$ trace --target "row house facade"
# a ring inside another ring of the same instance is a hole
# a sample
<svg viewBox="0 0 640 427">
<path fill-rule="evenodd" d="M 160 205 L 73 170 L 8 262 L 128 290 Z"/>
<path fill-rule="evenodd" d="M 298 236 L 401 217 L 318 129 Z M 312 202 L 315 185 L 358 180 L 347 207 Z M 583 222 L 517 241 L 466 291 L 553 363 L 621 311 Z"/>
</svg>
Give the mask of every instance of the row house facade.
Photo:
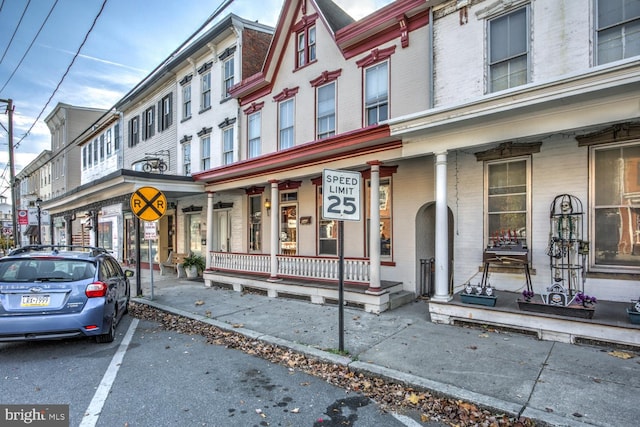
<svg viewBox="0 0 640 427">
<path fill-rule="evenodd" d="M 322 177 L 324 169 L 345 169 L 362 173 L 362 221 L 344 223 L 345 281 L 354 286 L 346 298 L 374 312 L 388 309 L 394 292 L 421 293 L 425 260 L 432 260 L 434 279 L 430 308 L 433 320 L 448 321 L 455 315 L 449 303 L 458 292 L 483 280 L 485 250 L 508 240 L 525 248 L 531 282 L 528 286 L 519 267 L 491 267 L 489 275 L 492 287 L 516 293 L 531 287 L 538 296 L 560 279 L 549 266 L 555 231 L 549 215 L 557 196 L 566 195 L 578 202 L 584 231 L 568 227 L 585 248 L 580 248 L 581 268 L 570 272 L 568 281 L 600 299 L 624 302 L 637 297 L 640 266 L 637 131 L 640 50 L 635 33 L 640 17 L 636 2 L 594 0 L 580 5 L 570 1 L 534 0 L 396 1 L 356 23 L 330 1 L 285 1 L 264 68 L 230 89 L 242 108 L 239 162 L 192 174 L 206 189 L 212 206 L 231 206 L 230 218 L 220 219 L 216 209 L 208 209 L 212 225 L 229 224 L 229 251 L 212 249 L 205 280 L 249 287 L 245 273 L 262 278 L 251 283 L 271 293 L 307 293 L 313 302 L 335 299 L 335 289 L 309 291 L 286 281 L 295 277 L 335 283 L 339 236 L 336 221 L 323 220 Z"/>
<path fill-rule="evenodd" d="M 172 252 L 185 251 L 203 254 L 206 225 L 201 218 L 206 200 L 202 184 L 193 181 L 191 171 L 208 165 L 200 161 L 204 151 L 215 153 L 213 137 L 219 137 L 218 126 L 221 121 L 234 126 L 238 101 L 227 96 L 224 89 L 245 73 L 252 74 L 261 68 L 272 33 L 272 28 L 230 14 L 217 23 L 197 32 L 119 101 L 89 125 L 85 124 L 84 132 L 73 140 L 79 182 L 61 195 L 46 201 L 45 206 L 50 212 L 56 228 L 53 241 L 58 244 L 90 244 L 107 248 L 123 263 L 141 265 L 166 259 Z M 142 238 L 142 225 L 130 207 L 131 196 L 138 188 L 146 186 L 160 190 L 167 200 L 166 214 L 156 223 L 158 240 L 152 243 Z M 210 161 L 219 162 L 218 156 L 211 154 Z M 205 136 L 209 136 L 210 146 L 205 145 Z"/>
</svg>

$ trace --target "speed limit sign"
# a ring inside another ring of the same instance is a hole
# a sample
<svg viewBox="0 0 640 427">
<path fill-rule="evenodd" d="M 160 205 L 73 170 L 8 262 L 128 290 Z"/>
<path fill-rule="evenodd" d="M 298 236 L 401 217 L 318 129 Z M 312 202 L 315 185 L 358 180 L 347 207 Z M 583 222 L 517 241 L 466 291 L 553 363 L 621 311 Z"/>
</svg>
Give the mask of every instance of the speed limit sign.
<svg viewBox="0 0 640 427">
<path fill-rule="evenodd" d="M 323 172 L 323 183 L 322 187 L 323 199 L 323 218 L 328 219 L 360 221 L 360 204 L 361 176 L 360 172 L 324 169 Z"/>
</svg>

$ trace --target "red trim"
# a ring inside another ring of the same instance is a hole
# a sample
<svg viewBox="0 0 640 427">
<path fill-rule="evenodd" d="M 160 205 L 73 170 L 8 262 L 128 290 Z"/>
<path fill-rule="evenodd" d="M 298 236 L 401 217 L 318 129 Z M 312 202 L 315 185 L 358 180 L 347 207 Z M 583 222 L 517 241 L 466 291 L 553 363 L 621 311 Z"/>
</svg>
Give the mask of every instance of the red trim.
<svg viewBox="0 0 640 427">
<path fill-rule="evenodd" d="M 337 80 L 337 78 L 341 75 L 342 69 L 339 69 L 334 71 L 324 71 L 316 78 L 310 81 L 311 86 L 315 88 L 326 83 Z"/>
<path fill-rule="evenodd" d="M 355 62 L 358 67 L 364 68 L 383 61 L 391 57 L 391 55 L 395 53 L 396 45 L 383 49 L 376 48 L 372 50 L 370 54 Z"/>
<path fill-rule="evenodd" d="M 279 102 L 293 97 L 298 93 L 299 89 L 299 87 L 294 87 L 296 88 L 286 88 L 284 89 L 278 94 L 273 97 L 274 101 Z"/>
<path fill-rule="evenodd" d="M 315 13 L 311 15 L 305 15 L 301 17 L 300 21 L 293 25 L 292 30 L 291 28 L 291 33 L 298 33 L 314 25 L 319 15 Z M 306 13 L 306 10 L 303 10 L 303 14 Z M 297 49 L 297 44 L 296 47 Z"/>
<path fill-rule="evenodd" d="M 333 137 L 296 146 L 289 149 L 267 154 L 256 158 L 248 159 L 193 174 L 194 181 L 209 183 L 228 182 L 244 177 L 270 173 L 276 171 L 290 170 L 315 164 L 320 164 L 330 160 L 336 160 L 366 154 L 396 149 L 402 146 L 402 140 L 391 139 L 388 125 L 377 125 L 338 135 Z"/>
<path fill-rule="evenodd" d="M 303 181 L 296 181 L 289 180 L 282 182 L 278 185 L 278 191 L 297 189 L 301 186 L 302 182 Z"/>
<path fill-rule="evenodd" d="M 398 167 L 397 165 L 395 166 L 380 166 L 379 173 L 379 177 L 382 178 L 390 177 L 391 176 L 397 172 Z M 363 171 L 361 171 L 363 179 L 370 179 L 371 173 L 371 169 L 367 169 Z"/>
<path fill-rule="evenodd" d="M 252 187 L 245 189 L 245 191 L 246 195 L 250 196 L 253 195 L 262 194 L 264 191 L 265 187 L 261 186 L 252 186 Z"/>
<path fill-rule="evenodd" d="M 265 103 L 264 101 L 262 102 L 257 102 L 259 103 L 253 102 L 251 105 L 251 106 L 244 110 L 244 113 L 248 115 L 255 113 L 255 112 L 260 110 L 264 107 Z"/>
</svg>

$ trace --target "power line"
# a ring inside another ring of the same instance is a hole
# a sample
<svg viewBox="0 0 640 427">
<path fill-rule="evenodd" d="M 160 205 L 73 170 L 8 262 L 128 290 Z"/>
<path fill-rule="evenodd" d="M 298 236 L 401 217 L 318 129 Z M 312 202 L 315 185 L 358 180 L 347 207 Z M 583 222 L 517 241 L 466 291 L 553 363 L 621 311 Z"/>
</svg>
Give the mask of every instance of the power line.
<svg viewBox="0 0 640 427">
<path fill-rule="evenodd" d="M 23 139 L 28 136 L 31 131 L 40 118 L 59 89 L 81 51 L 88 38 L 90 34 L 94 28 L 106 5 L 107 1 L 108 0 L 104 0 L 101 7 L 92 24 L 79 47 L 62 77 L 53 92 L 40 112 L 32 124 L 27 131 L 17 143 L 15 144 L 15 148 L 17 148 Z"/>
<path fill-rule="evenodd" d="M 27 4 L 16 27 L 6 48 L 1 58 L 0 57 L 0 62 L 1 64 L 3 60 L 9 49 L 18 30 L 20 26 L 28 8 L 30 4 L 31 0 L 28 0 Z"/>
<path fill-rule="evenodd" d="M 5 83 L 0 89 L 0 93 L 2 92 L 15 74 L 29 52 L 51 15 L 59 0 L 55 0 L 55 1 L 45 19 L 41 25 L 38 31 L 31 42 L 29 46 L 9 77 Z"/>
</svg>

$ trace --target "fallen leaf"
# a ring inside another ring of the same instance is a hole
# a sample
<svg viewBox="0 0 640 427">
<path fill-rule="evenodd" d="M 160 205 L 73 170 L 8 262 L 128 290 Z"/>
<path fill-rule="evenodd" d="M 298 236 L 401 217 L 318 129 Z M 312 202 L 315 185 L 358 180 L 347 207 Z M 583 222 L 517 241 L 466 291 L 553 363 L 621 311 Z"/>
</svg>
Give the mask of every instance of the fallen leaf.
<svg viewBox="0 0 640 427">
<path fill-rule="evenodd" d="M 577 412 L 573 413 L 572 415 L 579 418 L 583 417 L 583 415 Z"/>
<path fill-rule="evenodd" d="M 488 334 L 482 333 L 484 334 L 480 334 L 479 337 L 484 338 L 488 338 L 489 336 Z"/>
<path fill-rule="evenodd" d="M 613 352 L 609 352 L 608 354 L 615 357 L 623 359 L 629 359 L 634 357 L 633 355 L 622 351 L 611 351 Z"/>
<path fill-rule="evenodd" d="M 295 408 L 290 411 L 292 413 L 299 413 L 300 409 L 299 408 Z"/>
<path fill-rule="evenodd" d="M 244 324 L 233 324 L 232 327 L 235 328 L 240 328 L 244 327 Z"/>
<path fill-rule="evenodd" d="M 417 394 L 413 393 L 411 393 L 407 399 L 410 402 L 415 405 L 419 404 L 420 398 Z"/>
<path fill-rule="evenodd" d="M 195 303 L 196 306 L 200 306 L 205 304 L 206 303 L 202 300 L 197 300 Z"/>
</svg>

